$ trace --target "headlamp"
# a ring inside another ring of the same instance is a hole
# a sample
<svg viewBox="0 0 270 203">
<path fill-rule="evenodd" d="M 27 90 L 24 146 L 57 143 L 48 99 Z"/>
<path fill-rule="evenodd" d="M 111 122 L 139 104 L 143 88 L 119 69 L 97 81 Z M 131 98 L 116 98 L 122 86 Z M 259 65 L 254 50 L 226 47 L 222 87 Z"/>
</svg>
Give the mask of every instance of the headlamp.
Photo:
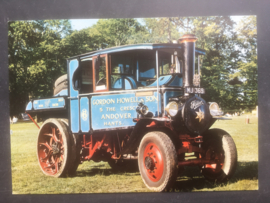
<svg viewBox="0 0 270 203">
<path fill-rule="evenodd" d="M 168 114 L 172 117 L 176 116 L 176 115 L 178 111 L 178 104 L 174 101 L 173 101 L 169 103 L 168 104 L 165 109 Z"/>
<path fill-rule="evenodd" d="M 136 109 L 136 111 L 140 114 L 144 115 L 145 116 L 148 114 L 149 110 L 147 106 L 141 103 L 139 103 Z"/>
<path fill-rule="evenodd" d="M 223 113 L 219 107 L 219 105 L 215 102 L 211 102 L 209 106 L 210 114 L 213 116 L 222 116 L 223 114 Z"/>
</svg>

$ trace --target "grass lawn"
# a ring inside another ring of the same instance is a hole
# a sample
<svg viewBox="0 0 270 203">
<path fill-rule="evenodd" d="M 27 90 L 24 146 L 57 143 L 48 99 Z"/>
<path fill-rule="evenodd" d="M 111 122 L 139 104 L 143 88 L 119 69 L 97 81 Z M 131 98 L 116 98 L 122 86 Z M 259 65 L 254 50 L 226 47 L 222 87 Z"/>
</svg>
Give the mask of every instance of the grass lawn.
<svg viewBox="0 0 270 203">
<path fill-rule="evenodd" d="M 78 169 L 76 177 L 68 178 L 55 178 L 44 176 L 39 167 L 36 154 L 36 147 L 38 128 L 32 123 L 17 123 L 11 125 L 12 134 L 11 137 L 11 151 L 12 173 L 12 186 L 13 194 L 53 194 L 76 193 L 107 193 L 140 192 L 151 192 L 146 187 L 141 179 L 139 171 L 133 171 L 118 173 L 112 171 L 109 165 L 105 162 L 96 163 L 92 161 L 81 164 Z M 254 116 L 250 116 L 250 124 L 245 124 L 245 115 L 238 117 L 233 117 L 232 120 L 218 121 L 211 128 L 220 128 L 225 130 L 230 133 L 234 140 L 238 151 L 238 166 L 235 174 L 229 182 L 221 184 L 208 182 L 200 173 L 199 169 L 195 167 L 187 167 L 181 176 L 179 176 L 174 186 L 170 191 L 178 192 L 181 191 L 217 191 L 240 190 L 258 190 L 258 119 Z"/>
</svg>

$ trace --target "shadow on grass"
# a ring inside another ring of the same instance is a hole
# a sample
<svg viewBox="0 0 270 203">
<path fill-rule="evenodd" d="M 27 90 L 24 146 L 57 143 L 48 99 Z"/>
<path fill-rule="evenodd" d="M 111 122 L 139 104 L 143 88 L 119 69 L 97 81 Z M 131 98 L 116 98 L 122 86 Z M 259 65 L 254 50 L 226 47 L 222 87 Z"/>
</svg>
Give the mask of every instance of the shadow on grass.
<svg viewBox="0 0 270 203">
<path fill-rule="evenodd" d="M 117 175 L 131 176 L 135 174 L 133 173 L 138 173 L 139 175 L 139 170 L 137 164 L 131 164 L 127 166 L 122 168 L 122 170 L 118 170 L 106 167 L 106 164 L 98 164 L 100 165 L 92 166 L 89 169 L 77 171 L 76 176 L 77 177 L 93 176 L 100 175 L 104 176 Z"/>
<path fill-rule="evenodd" d="M 258 162 L 239 162 L 235 173 L 229 181 L 225 183 L 211 182 L 205 179 L 201 173 L 199 167 L 186 167 L 184 171 L 180 172 L 178 177 L 173 187 L 168 191 L 173 192 L 177 192 L 181 191 L 186 192 L 203 189 L 212 189 L 229 185 L 237 182 L 241 180 L 258 180 Z M 126 168 L 122 171 L 117 171 L 110 168 L 106 167 L 106 164 L 100 164 L 95 166 L 91 166 L 89 169 L 77 171 L 76 177 L 86 177 L 99 175 L 104 176 L 118 175 L 129 176 L 140 175 L 138 167 L 130 166 Z"/>
<path fill-rule="evenodd" d="M 258 178 L 258 162 L 238 162 L 238 165 L 235 173 L 231 179 L 227 182 L 225 183 L 211 182 L 205 179 L 200 172 L 200 169 L 196 167 L 186 167 L 185 171 L 178 178 L 172 189 L 169 191 L 183 191 L 187 192 L 195 190 L 206 189 L 213 189 L 219 187 L 226 186 L 230 184 L 235 183 L 241 180 L 257 180 Z"/>
</svg>

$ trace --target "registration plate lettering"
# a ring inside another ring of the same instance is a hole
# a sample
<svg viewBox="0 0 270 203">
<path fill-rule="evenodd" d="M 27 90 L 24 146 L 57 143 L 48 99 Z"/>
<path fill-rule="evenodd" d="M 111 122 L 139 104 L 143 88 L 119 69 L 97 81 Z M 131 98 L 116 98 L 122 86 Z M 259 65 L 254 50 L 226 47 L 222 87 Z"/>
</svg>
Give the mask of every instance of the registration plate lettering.
<svg viewBox="0 0 270 203">
<path fill-rule="evenodd" d="M 198 94 L 205 94 L 205 89 L 203 88 L 190 87 L 186 87 L 185 89 L 185 93 Z"/>
</svg>

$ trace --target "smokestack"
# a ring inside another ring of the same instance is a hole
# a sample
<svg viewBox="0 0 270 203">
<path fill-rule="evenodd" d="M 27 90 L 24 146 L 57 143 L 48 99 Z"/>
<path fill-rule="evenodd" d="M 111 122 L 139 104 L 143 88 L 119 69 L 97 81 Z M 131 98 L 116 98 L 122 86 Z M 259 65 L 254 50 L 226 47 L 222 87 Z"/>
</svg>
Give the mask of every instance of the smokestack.
<svg viewBox="0 0 270 203">
<path fill-rule="evenodd" d="M 195 68 L 195 43 L 197 39 L 195 35 L 191 34 L 185 34 L 179 39 L 179 43 L 180 43 L 183 49 L 184 68 L 184 87 L 189 87 L 193 86 L 193 79 Z"/>
</svg>

